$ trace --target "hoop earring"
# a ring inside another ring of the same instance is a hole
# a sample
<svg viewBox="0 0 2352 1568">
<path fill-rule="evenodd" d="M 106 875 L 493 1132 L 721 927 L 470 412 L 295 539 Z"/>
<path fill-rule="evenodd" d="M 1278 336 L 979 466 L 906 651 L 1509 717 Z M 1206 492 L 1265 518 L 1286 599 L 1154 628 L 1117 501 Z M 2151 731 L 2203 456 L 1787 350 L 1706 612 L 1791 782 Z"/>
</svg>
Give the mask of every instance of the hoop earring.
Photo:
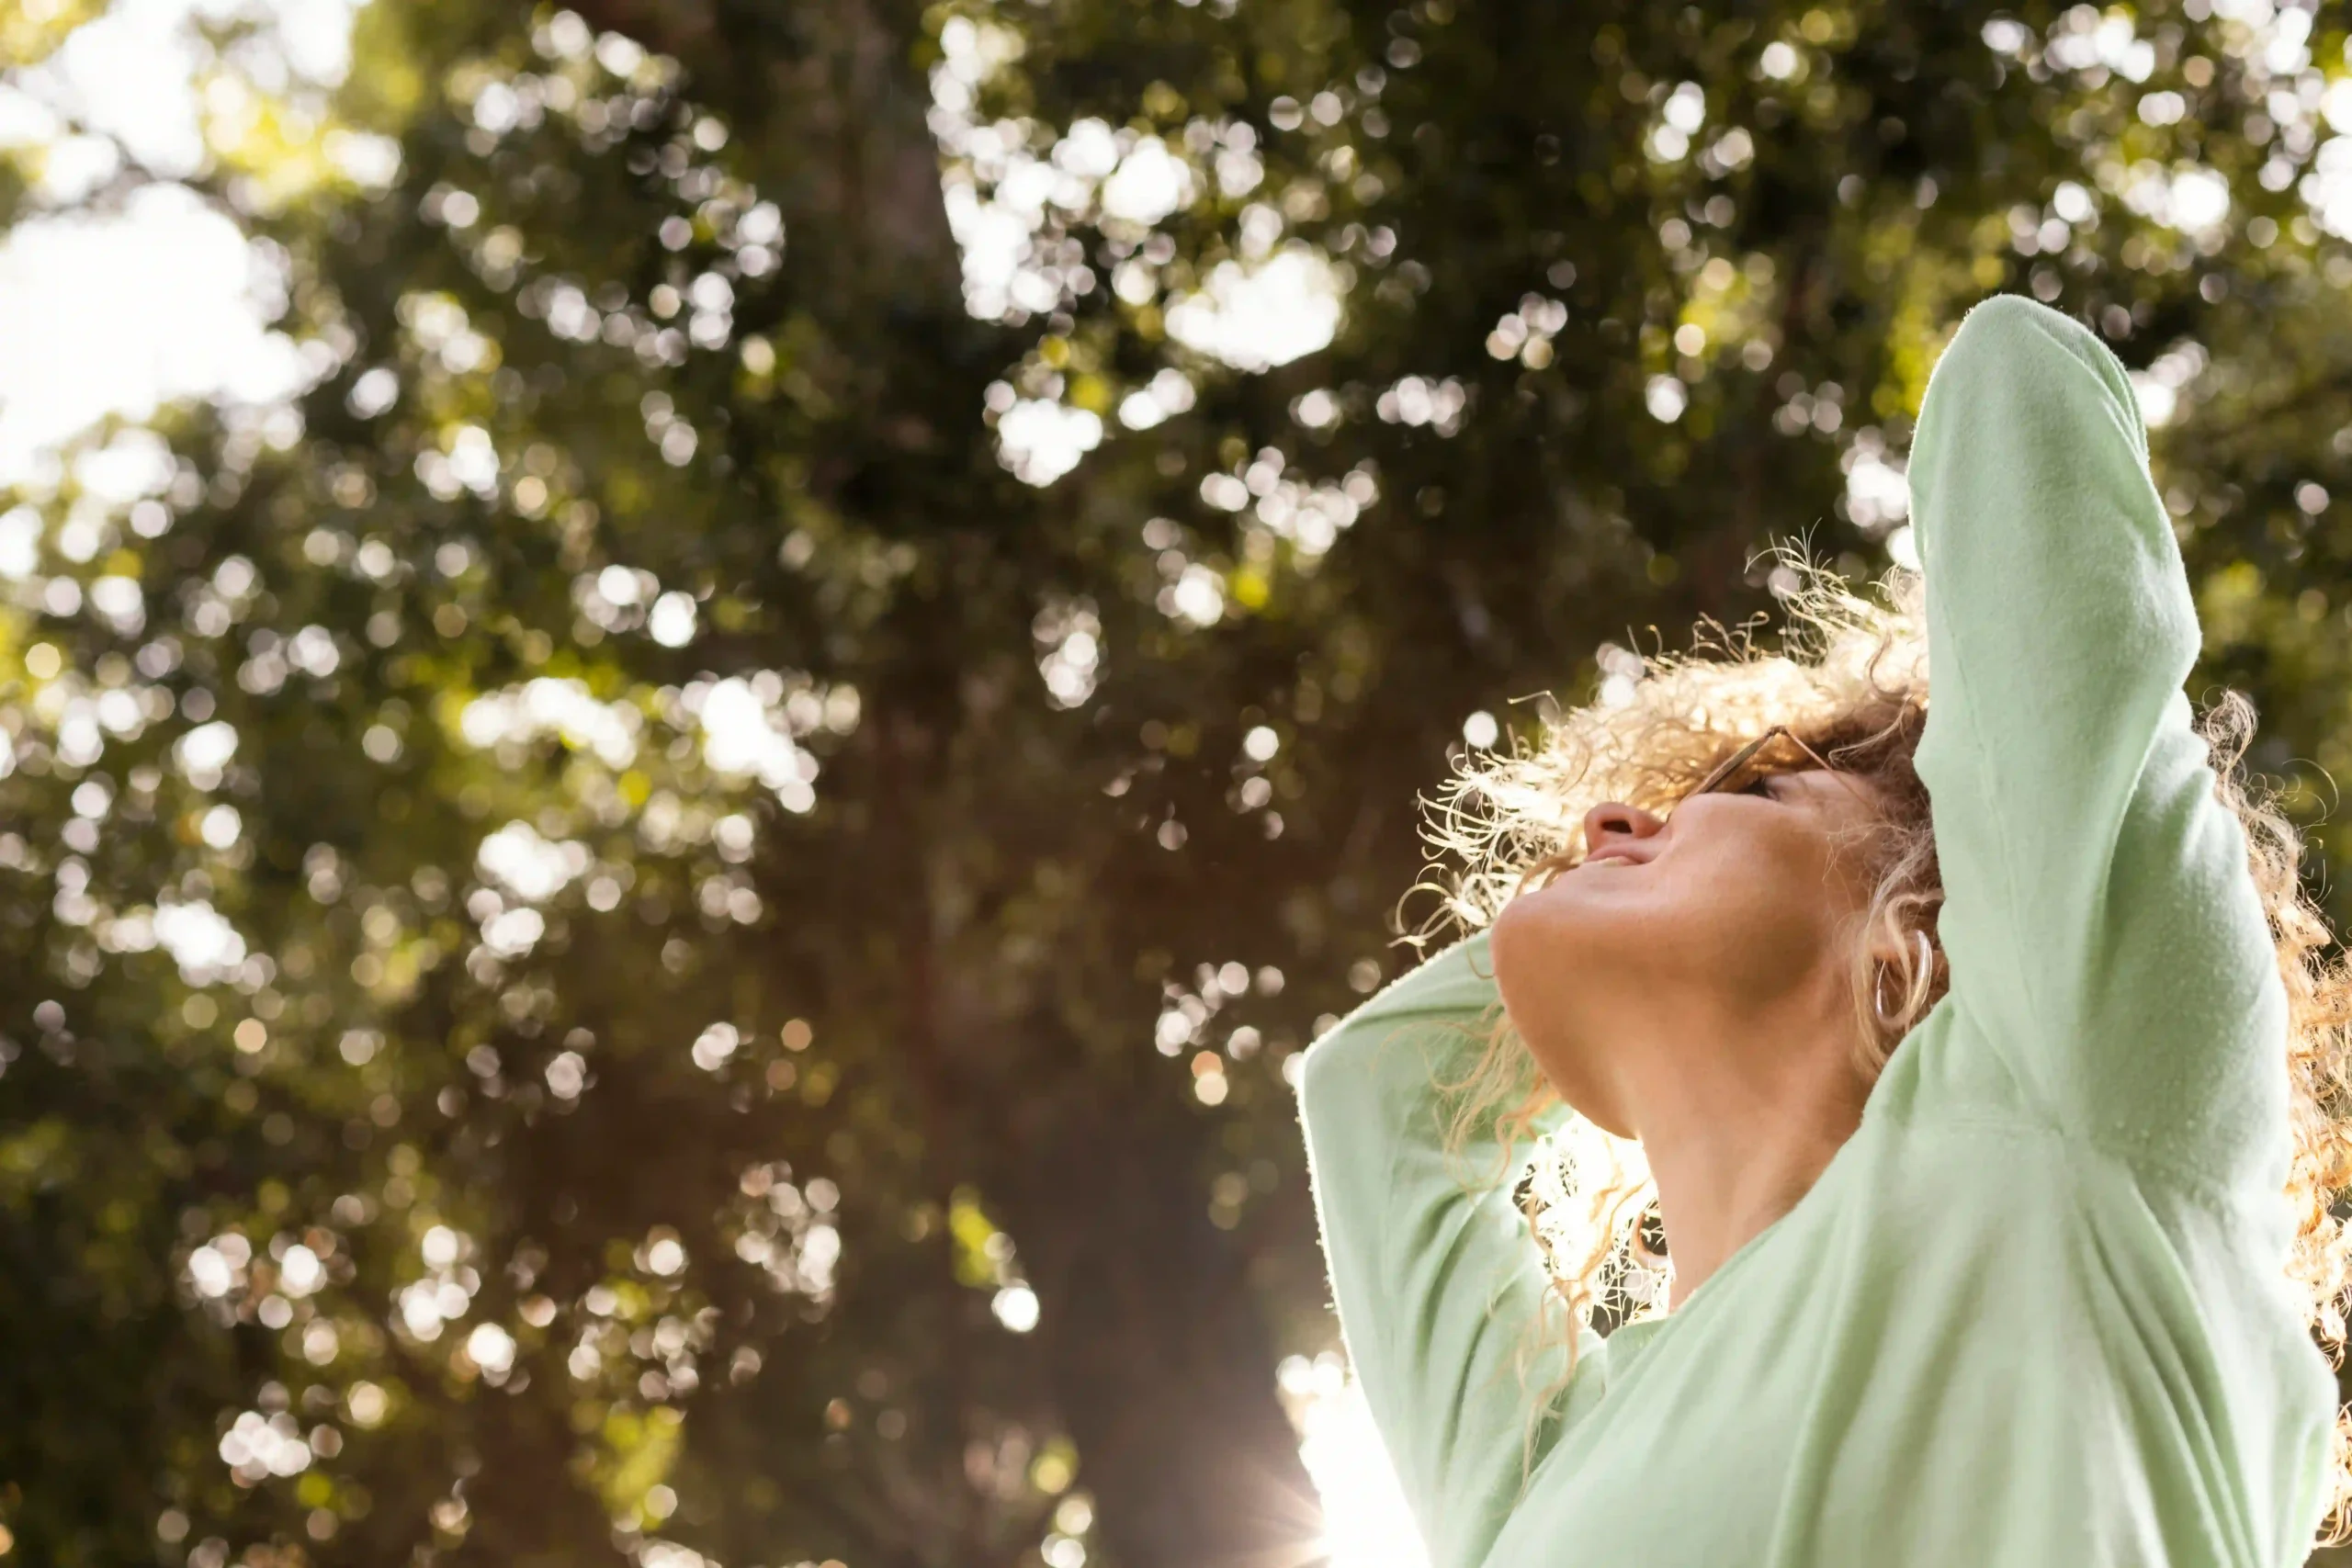
<svg viewBox="0 0 2352 1568">
<path fill-rule="evenodd" d="M 1909 989 L 1914 996 L 1924 994 L 1931 979 L 1933 960 L 1932 945 L 1925 931 L 1915 928 L 1911 934 L 1917 943 L 1918 954 Z M 1874 1016 L 1881 1026 L 1891 1031 L 1902 1026 L 1905 1019 L 1899 1013 L 1891 1015 L 1885 1005 L 1883 983 L 1887 974 L 1887 967 L 1882 964 L 1874 983 L 1873 1008 Z"/>
</svg>

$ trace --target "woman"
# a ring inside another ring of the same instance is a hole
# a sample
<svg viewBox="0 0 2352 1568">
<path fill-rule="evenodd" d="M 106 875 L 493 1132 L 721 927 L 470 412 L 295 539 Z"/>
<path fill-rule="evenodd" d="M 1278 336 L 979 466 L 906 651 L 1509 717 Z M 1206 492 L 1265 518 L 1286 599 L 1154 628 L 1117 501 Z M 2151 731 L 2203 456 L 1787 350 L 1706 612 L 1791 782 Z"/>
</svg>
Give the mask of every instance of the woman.
<svg viewBox="0 0 2352 1568">
<path fill-rule="evenodd" d="M 2257 1565 L 2299 1564 L 2338 1494 L 2335 1383 L 2311 1328 L 2342 1331 L 2343 1238 L 2325 1204 L 2345 1184 L 2347 1142 L 2318 1100 L 2343 1064 L 2347 981 L 2312 953 L 2325 932 L 2296 890 L 2294 829 L 2234 782 L 2249 710 L 2232 697 L 2199 738 L 2182 688 L 2199 644 L 2193 604 L 2124 371 L 2088 331 L 2031 301 L 2001 297 L 1972 310 L 1929 382 L 1910 467 L 1926 599 L 1921 659 L 1917 576 L 1894 575 L 1892 612 L 1818 583 L 1798 598 L 1797 655 L 1679 660 L 1458 784 L 1441 839 L 1469 856 L 1455 908 L 1478 932 L 1375 997 L 1307 1055 L 1301 1095 L 1323 1235 L 1346 1342 L 1436 1564 Z M 1513 1204 L 1515 1152 L 1540 1131 L 1573 1162 L 1535 1230 Z M 1671 1310 L 1643 1302 L 1645 1210 L 1662 1224 Z M 1634 1317 L 1604 1340 L 1581 1320 L 1612 1285 Z"/>
</svg>

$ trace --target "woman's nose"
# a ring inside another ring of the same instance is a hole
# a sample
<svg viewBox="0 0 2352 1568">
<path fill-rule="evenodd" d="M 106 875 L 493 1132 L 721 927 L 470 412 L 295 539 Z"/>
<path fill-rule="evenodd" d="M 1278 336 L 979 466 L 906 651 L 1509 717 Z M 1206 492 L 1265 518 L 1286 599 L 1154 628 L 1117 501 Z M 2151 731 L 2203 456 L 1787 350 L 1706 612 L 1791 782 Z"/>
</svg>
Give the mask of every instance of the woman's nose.
<svg viewBox="0 0 2352 1568">
<path fill-rule="evenodd" d="M 1659 831 L 1663 826 L 1662 819 L 1643 809 L 1617 802 L 1605 802 L 1588 810 L 1584 819 L 1586 852 L 1589 856 L 1611 843 L 1645 839 Z"/>
</svg>

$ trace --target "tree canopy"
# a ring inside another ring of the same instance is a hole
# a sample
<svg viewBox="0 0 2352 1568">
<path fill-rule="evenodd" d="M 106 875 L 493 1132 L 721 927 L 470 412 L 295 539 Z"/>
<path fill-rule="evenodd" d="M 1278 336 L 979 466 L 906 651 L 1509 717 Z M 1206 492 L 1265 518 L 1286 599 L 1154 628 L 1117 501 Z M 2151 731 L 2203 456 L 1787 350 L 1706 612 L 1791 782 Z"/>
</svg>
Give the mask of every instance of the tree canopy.
<svg viewBox="0 0 2352 1568">
<path fill-rule="evenodd" d="M 246 17 L 209 11 L 207 154 L 185 182 L 272 249 L 309 387 L 287 406 L 203 405 L 90 434 L 0 502 L 0 1525 L 26 1562 L 921 1565 L 1312 1562 L 1320 1526 L 1278 1369 L 1335 1349 L 1288 1085 L 1306 1042 L 1411 959 L 1419 800 L 1462 750 L 1529 732 L 1545 701 L 1589 701 L 1699 617 L 1770 614 L 1762 547 L 1792 533 L 1858 577 L 1907 553 L 1901 459 L 1934 355 L 1971 302 L 2020 290 L 2091 321 L 2135 372 L 2207 629 L 2201 682 L 2248 690 L 2267 720 L 2256 759 L 2330 852 L 2331 778 L 2352 764 L 2352 83 L 2344 17 L 2257 0 L 2090 5 L 1356 6 L 1345 0 L 582 2 L 573 10 L 372 0 L 339 85 L 254 67 Z M 0 30 L 19 77 L 94 11 L 8 0 Z M 39 144 L 0 148 L 0 220 L 47 221 Z M 130 160 L 76 203 L 101 209 L 161 176 Z"/>
</svg>

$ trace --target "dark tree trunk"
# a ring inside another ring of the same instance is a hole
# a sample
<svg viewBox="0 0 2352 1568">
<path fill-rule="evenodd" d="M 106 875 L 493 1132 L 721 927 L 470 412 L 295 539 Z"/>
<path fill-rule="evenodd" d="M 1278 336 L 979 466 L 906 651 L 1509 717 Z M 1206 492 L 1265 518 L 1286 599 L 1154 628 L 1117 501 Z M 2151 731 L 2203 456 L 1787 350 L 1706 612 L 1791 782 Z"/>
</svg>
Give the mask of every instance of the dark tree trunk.
<svg viewBox="0 0 2352 1568">
<path fill-rule="evenodd" d="M 1242 1250 L 1210 1224 L 1198 1170 L 1200 1136 L 1162 1084 L 1139 1086 L 1128 1104 L 1065 1093 L 1021 1129 L 1000 1189 L 1043 1309 L 1039 1333 L 1057 1397 L 1080 1453 L 1081 1481 L 1098 1501 L 1101 1531 L 1119 1568 L 1200 1568 L 1311 1561 L 1322 1524 L 1319 1506 L 1276 1392 L 1274 1353 L 1247 1279 Z"/>
<path fill-rule="evenodd" d="M 998 1022 L 972 1012 L 927 1019 L 928 1003 L 910 998 L 913 1030 L 965 1066 L 952 1096 L 962 1138 L 931 1127 L 941 1190 L 975 1177 L 1012 1236 L 1044 1309 L 1035 1344 L 1098 1514 L 1097 1532 L 1119 1568 L 1197 1568 L 1308 1561 L 1320 1511 L 1276 1393 L 1273 1347 L 1246 1279 L 1243 1251 L 1209 1223 L 1202 1174 L 1208 1131 L 1165 1080 L 1129 1079 L 1073 1043 L 1012 1077 L 988 1066 Z M 739 145 L 757 149 L 750 174 L 784 206 L 795 292 L 844 343 L 922 330 L 935 359 L 959 333 L 975 353 L 998 328 L 967 318 L 925 113 L 929 89 L 912 63 L 921 10 L 908 0 L 829 0 L 786 8 L 736 0 L 580 0 L 581 14 L 679 59 L 697 91 L 729 107 Z M 916 821 L 944 780 L 908 784 L 893 820 Z M 979 1126 L 996 1132 L 976 1171 L 951 1168 Z M 922 931 L 908 932 L 910 953 L 927 946 Z"/>
</svg>

